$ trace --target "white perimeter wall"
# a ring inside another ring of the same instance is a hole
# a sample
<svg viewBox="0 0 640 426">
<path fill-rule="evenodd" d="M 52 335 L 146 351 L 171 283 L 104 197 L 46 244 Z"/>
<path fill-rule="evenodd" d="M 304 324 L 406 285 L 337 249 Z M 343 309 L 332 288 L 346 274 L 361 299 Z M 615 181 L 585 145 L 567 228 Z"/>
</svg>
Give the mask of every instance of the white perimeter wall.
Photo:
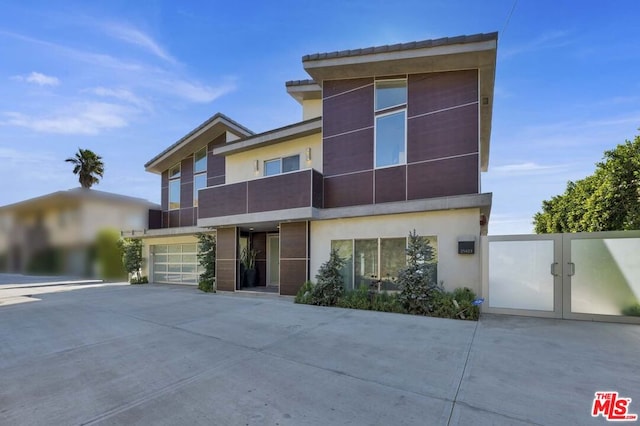
<svg viewBox="0 0 640 426">
<path fill-rule="evenodd" d="M 328 260 L 331 246 L 331 240 L 349 239 L 405 237 L 414 229 L 422 236 L 436 236 L 438 253 L 438 280 L 444 281 L 445 290 L 452 290 L 458 287 L 470 287 L 477 295 L 481 295 L 481 263 L 479 209 L 468 209 L 415 213 L 317 221 L 311 222 L 311 280 L 315 282 L 315 276 L 321 264 Z M 474 255 L 458 255 L 458 236 L 474 236 L 476 240 Z"/>
</svg>

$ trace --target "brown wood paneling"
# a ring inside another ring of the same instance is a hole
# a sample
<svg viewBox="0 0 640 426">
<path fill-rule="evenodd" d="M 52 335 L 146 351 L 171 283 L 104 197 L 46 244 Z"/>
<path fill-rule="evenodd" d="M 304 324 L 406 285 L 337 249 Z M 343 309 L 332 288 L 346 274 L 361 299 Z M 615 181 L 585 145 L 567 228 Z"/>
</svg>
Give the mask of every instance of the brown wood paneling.
<svg viewBox="0 0 640 426">
<path fill-rule="evenodd" d="M 160 210 L 150 209 L 148 212 L 148 229 L 158 229 L 162 228 L 162 211 Z"/>
<path fill-rule="evenodd" d="M 258 255 L 257 253 L 256 260 L 266 261 L 266 253 L 267 247 L 266 243 L 267 239 L 267 235 L 264 231 L 259 233 L 253 233 L 251 236 L 251 245 L 254 249 L 258 250 Z"/>
<path fill-rule="evenodd" d="M 183 208 L 181 209 L 180 210 L 180 226 L 182 227 L 187 226 L 191 226 L 195 225 L 194 220 L 194 208 Z"/>
<path fill-rule="evenodd" d="M 226 185 L 204 189 L 199 192 L 200 197 L 199 199 L 198 218 L 215 217 L 246 213 L 246 206 L 247 182 L 239 182 L 241 183 Z"/>
<path fill-rule="evenodd" d="M 368 86 L 331 98 L 323 100 L 323 136 L 329 136 L 373 126 L 374 118 L 374 90 L 373 86 Z"/>
<path fill-rule="evenodd" d="M 381 203 L 406 200 L 406 166 L 399 166 L 375 170 L 375 203 Z"/>
<path fill-rule="evenodd" d="M 180 197 L 180 205 L 181 209 L 193 207 L 193 180 L 185 182 L 181 180 Z"/>
<path fill-rule="evenodd" d="M 282 223 L 280 230 L 280 255 L 282 259 L 293 259 L 291 258 L 307 259 L 308 257 L 307 251 L 308 247 L 307 238 L 307 222 L 293 222 L 291 223 Z"/>
<path fill-rule="evenodd" d="M 254 180 L 248 182 L 248 213 L 259 212 L 311 206 L 311 170 L 305 170 L 294 173 L 290 173 Z"/>
<path fill-rule="evenodd" d="M 322 174 L 315 170 L 313 170 L 312 183 L 313 184 L 312 191 L 312 206 L 316 208 L 323 208 L 323 178 Z"/>
<path fill-rule="evenodd" d="M 301 260 L 281 260 L 280 265 L 280 295 L 290 295 L 294 297 L 307 279 L 307 260 L 299 259 Z"/>
<path fill-rule="evenodd" d="M 231 227 L 229 228 L 218 228 L 216 231 L 216 253 L 217 259 L 228 260 L 234 260 L 237 258 L 236 251 L 237 238 L 236 233 L 236 227 Z"/>
<path fill-rule="evenodd" d="M 214 186 L 221 185 L 225 184 L 225 176 L 218 176 L 216 177 L 208 178 L 207 181 L 207 186 L 209 187 Z"/>
<path fill-rule="evenodd" d="M 478 101 L 478 89 L 477 70 L 465 70 L 459 71 L 419 74 L 410 75 L 408 79 L 408 117 Z"/>
<path fill-rule="evenodd" d="M 327 97 L 331 96 L 363 86 L 369 84 L 373 84 L 373 78 L 359 78 L 355 79 L 331 80 L 326 80 L 322 82 L 323 90 L 323 97 Z"/>
<path fill-rule="evenodd" d="M 161 175 L 161 188 L 168 187 L 168 170 L 165 170 Z"/>
<path fill-rule="evenodd" d="M 266 260 L 256 260 L 257 280 L 257 286 L 266 286 L 266 271 L 267 267 Z"/>
<path fill-rule="evenodd" d="M 235 291 L 235 276 L 236 272 L 235 270 L 236 264 L 236 260 L 228 260 L 216 259 L 216 285 L 218 290 L 223 291 Z"/>
<path fill-rule="evenodd" d="M 478 152 L 478 110 L 476 104 L 430 115 L 414 118 L 408 120 L 407 139 L 408 163 L 428 160 L 474 152 Z"/>
<path fill-rule="evenodd" d="M 408 183 L 407 194 L 409 200 L 478 193 L 478 154 L 466 156 L 408 165 Z"/>
<path fill-rule="evenodd" d="M 179 227 L 180 225 L 180 211 L 178 210 L 172 210 L 170 211 L 169 212 L 169 227 L 173 228 L 174 227 Z"/>
<path fill-rule="evenodd" d="M 374 148 L 374 130 L 371 128 L 348 134 L 326 139 L 323 139 L 323 173 L 326 178 L 334 175 L 367 170 L 371 170 L 373 166 Z"/>
<path fill-rule="evenodd" d="M 163 211 L 162 214 L 162 228 L 169 228 L 169 212 L 167 211 Z"/>
<path fill-rule="evenodd" d="M 369 204 L 373 204 L 373 171 L 358 173 L 353 174 L 333 177 L 324 179 L 324 207 L 329 208 Z"/>
<path fill-rule="evenodd" d="M 186 182 L 193 182 L 193 173 L 194 159 L 193 154 L 181 161 L 181 176 L 180 174 L 181 183 L 183 184 Z"/>
<path fill-rule="evenodd" d="M 162 187 L 161 190 L 161 207 L 164 211 L 168 210 L 168 187 Z"/>
</svg>

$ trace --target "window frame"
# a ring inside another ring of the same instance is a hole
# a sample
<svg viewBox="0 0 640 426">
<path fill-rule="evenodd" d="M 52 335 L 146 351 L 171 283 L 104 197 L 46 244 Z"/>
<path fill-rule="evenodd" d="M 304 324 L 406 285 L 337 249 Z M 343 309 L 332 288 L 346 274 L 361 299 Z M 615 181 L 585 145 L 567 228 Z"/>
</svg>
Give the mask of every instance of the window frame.
<svg viewBox="0 0 640 426">
<path fill-rule="evenodd" d="M 300 163 L 301 156 L 298 152 L 298 154 L 289 155 L 271 159 L 263 161 L 263 177 L 275 176 L 283 174 L 296 172 L 301 170 Z M 284 164 L 283 160 L 286 159 L 292 158 L 297 156 L 297 168 L 293 170 L 283 171 L 283 164 Z M 267 174 L 267 163 L 273 163 L 278 161 L 279 167 L 279 171 L 276 173 Z"/>
<path fill-rule="evenodd" d="M 181 207 L 181 163 L 177 163 L 177 164 L 169 168 L 169 178 L 167 191 L 168 193 L 168 210 L 179 210 Z M 172 207 L 172 187 L 177 184 L 177 206 Z M 177 168 L 178 170 L 175 176 L 171 177 L 171 172 Z"/>
<path fill-rule="evenodd" d="M 207 163 L 208 159 L 207 154 L 208 154 L 206 146 L 201 149 L 195 152 L 194 153 L 194 161 L 193 170 L 195 176 L 195 174 L 206 173 L 207 171 Z M 197 169 L 197 166 L 198 162 L 197 157 L 203 150 L 204 152 L 204 156 L 200 158 L 205 161 L 204 162 L 204 169 L 200 170 Z"/>
<path fill-rule="evenodd" d="M 374 111 L 376 114 L 393 109 L 400 108 L 404 107 L 405 109 L 408 102 L 408 80 L 406 76 L 402 78 L 382 79 L 375 80 L 374 85 Z M 400 82 L 400 81 L 404 82 L 404 87 L 405 97 L 404 102 L 397 104 L 380 108 L 377 107 L 378 99 L 378 85 L 383 83 L 396 82 Z"/>
</svg>

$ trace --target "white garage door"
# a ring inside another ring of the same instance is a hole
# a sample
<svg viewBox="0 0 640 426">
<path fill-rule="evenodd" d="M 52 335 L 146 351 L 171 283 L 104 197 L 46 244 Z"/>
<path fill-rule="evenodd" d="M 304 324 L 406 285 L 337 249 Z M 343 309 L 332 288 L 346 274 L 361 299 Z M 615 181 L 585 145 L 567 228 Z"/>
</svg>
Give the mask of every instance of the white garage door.
<svg viewBox="0 0 640 426">
<path fill-rule="evenodd" d="M 202 268 L 199 264 L 197 257 L 197 244 L 172 244 L 170 245 L 158 245 L 152 246 L 153 258 L 153 281 L 156 283 L 183 284 L 196 285 L 198 282 L 198 275 L 203 272 Z"/>
</svg>

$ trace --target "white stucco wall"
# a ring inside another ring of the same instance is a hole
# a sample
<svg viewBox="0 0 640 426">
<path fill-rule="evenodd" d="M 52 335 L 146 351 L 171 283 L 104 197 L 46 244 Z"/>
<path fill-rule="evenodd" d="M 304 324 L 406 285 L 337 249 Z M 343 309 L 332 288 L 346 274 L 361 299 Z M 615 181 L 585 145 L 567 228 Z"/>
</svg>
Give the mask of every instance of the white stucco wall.
<svg viewBox="0 0 640 426">
<path fill-rule="evenodd" d="M 321 134 L 316 134 L 280 143 L 253 149 L 248 151 L 230 155 L 226 157 L 226 183 L 230 183 L 241 182 L 258 178 L 264 176 L 264 161 L 299 154 L 300 156 L 300 170 L 313 168 L 322 173 L 322 145 Z M 311 162 L 306 162 L 306 152 L 307 148 L 311 148 Z M 255 171 L 255 161 L 258 160 L 259 166 L 258 174 Z"/>
<path fill-rule="evenodd" d="M 414 228 L 420 236 L 437 236 L 438 264 L 438 281 L 442 280 L 447 291 L 460 287 L 469 287 L 477 294 L 481 294 L 481 266 L 479 209 L 470 209 L 390 215 L 320 221 L 311 222 L 311 279 L 314 280 L 320 265 L 328 260 L 331 247 L 331 240 L 350 239 L 406 237 Z M 458 255 L 458 236 L 475 236 L 475 255 Z"/>
<path fill-rule="evenodd" d="M 307 100 L 303 101 L 303 121 L 322 116 L 322 99 L 314 99 L 312 100 Z"/>
</svg>

